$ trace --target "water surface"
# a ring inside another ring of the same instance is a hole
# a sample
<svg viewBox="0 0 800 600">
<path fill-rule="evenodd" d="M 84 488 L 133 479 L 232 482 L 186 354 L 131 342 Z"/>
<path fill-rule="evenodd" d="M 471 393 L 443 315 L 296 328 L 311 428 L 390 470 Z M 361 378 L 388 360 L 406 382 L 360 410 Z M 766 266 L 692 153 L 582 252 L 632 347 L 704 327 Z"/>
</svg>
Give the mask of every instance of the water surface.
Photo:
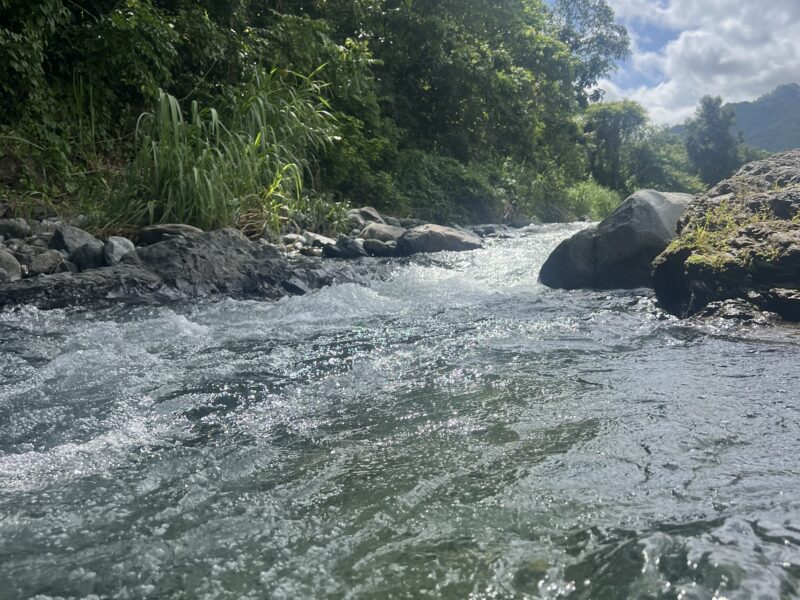
<svg viewBox="0 0 800 600">
<path fill-rule="evenodd" d="M 430 255 L 393 265 L 370 285 L 344 284 L 276 303 L 231 300 L 155 308 L 117 308 L 95 312 L 26 310 L 0 313 L 0 598 L 21 598 L 525 599 L 767 599 L 800 597 L 800 395 L 800 330 L 795 326 L 756 329 L 724 323 L 684 324 L 660 313 L 648 292 L 562 292 L 539 287 L 535 275 L 550 250 L 580 225 L 535 227 L 471 253 Z"/>
</svg>

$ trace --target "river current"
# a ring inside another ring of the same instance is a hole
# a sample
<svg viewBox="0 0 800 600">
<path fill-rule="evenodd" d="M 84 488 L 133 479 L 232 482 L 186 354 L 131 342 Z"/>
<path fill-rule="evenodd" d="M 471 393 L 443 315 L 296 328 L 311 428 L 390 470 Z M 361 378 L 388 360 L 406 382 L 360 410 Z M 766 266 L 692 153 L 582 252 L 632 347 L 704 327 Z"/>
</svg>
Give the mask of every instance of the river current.
<svg viewBox="0 0 800 600">
<path fill-rule="evenodd" d="M 3 600 L 72 598 L 113 599 L 550 599 L 771 599 L 800 597 L 800 327 L 789 325 L 765 328 L 720 322 L 683 323 L 659 311 L 650 292 L 571 292 L 543 289 L 535 278 L 549 251 L 581 225 L 530 227 L 473 253 L 428 255 L 383 267 L 366 285 L 342 284 L 275 303 L 228 300 L 168 306 L 46 312 L 29 309 L 0 313 L 0 596 Z"/>
</svg>

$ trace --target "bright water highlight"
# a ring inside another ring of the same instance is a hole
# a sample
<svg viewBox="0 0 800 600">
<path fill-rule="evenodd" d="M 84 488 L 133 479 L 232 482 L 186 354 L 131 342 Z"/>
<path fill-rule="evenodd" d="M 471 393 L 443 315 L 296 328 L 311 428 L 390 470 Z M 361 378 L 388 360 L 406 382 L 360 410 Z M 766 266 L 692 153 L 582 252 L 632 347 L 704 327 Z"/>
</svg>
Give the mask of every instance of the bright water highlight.
<svg viewBox="0 0 800 600">
<path fill-rule="evenodd" d="M 471 253 L 429 255 L 385 268 L 370 286 L 344 284 L 276 303 L 231 301 L 155 308 L 119 308 L 94 312 L 24 310 L 0 314 L 0 598 L 394 599 L 431 598 L 717 599 L 794 598 L 800 596 L 800 385 L 800 329 L 791 325 L 761 329 L 724 323 L 684 324 L 662 314 L 647 292 L 565 292 L 540 288 L 535 275 L 551 249 L 581 225 L 535 227 Z"/>
</svg>

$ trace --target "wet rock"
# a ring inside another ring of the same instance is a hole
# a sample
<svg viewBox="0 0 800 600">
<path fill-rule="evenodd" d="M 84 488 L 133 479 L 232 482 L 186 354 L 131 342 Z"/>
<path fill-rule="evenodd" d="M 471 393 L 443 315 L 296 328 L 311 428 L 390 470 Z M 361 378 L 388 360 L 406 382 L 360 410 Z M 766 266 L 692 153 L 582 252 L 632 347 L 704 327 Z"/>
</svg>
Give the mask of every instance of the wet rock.
<svg viewBox="0 0 800 600">
<path fill-rule="evenodd" d="M 364 248 L 364 241 L 360 239 L 346 237 L 338 240 L 335 245 L 327 245 L 323 247 L 323 255 L 327 258 L 354 259 L 368 256 Z"/>
<path fill-rule="evenodd" d="M 388 224 L 370 223 L 360 233 L 359 238 L 366 240 L 377 240 L 383 242 L 395 242 L 406 233 L 407 229 L 400 227 L 396 227 Z"/>
<path fill-rule="evenodd" d="M 71 254 L 85 244 L 98 241 L 94 236 L 87 232 L 71 225 L 61 224 L 56 228 L 50 241 L 50 248 L 57 250 L 64 250 Z"/>
<path fill-rule="evenodd" d="M 135 247 L 132 241 L 124 237 L 118 236 L 111 236 L 106 241 L 104 245 L 104 261 L 107 266 L 112 266 L 118 263 L 127 254 L 135 251 Z"/>
<path fill-rule="evenodd" d="M 90 269 L 94 269 L 105 266 L 105 245 L 97 239 L 84 244 L 70 253 L 69 260 L 75 264 L 82 271 Z"/>
<path fill-rule="evenodd" d="M 6 281 L 14 281 L 19 280 L 22 276 L 22 270 L 20 264 L 13 254 L 6 249 L 0 246 L 0 267 L 5 273 Z"/>
<path fill-rule="evenodd" d="M 281 256 L 274 248 L 249 240 L 235 230 L 221 230 L 188 237 L 176 237 L 138 249 L 135 253 L 128 254 L 115 266 L 84 271 L 76 274 L 60 273 L 0 284 L 0 306 L 28 304 L 43 308 L 123 302 L 157 303 L 216 295 L 275 299 L 290 294 L 300 293 L 330 284 L 335 280 L 352 280 L 356 278 L 355 272 L 343 262 L 310 261 L 298 258 L 294 263 Z"/>
<path fill-rule="evenodd" d="M 194 226 L 183 224 L 157 224 L 145 227 L 137 233 L 136 240 L 139 244 L 144 246 L 154 244 L 167 239 L 178 237 L 190 238 L 202 234 L 202 230 Z"/>
<path fill-rule="evenodd" d="M 500 224 L 484 224 L 473 227 L 474 233 L 483 238 L 490 237 L 507 237 L 510 233 L 508 226 Z"/>
<path fill-rule="evenodd" d="M 746 300 L 761 310 L 777 313 L 784 319 L 800 320 L 797 298 L 800 287 L 800 149 L 747 164 L 736 174 L 693 202 L 679 225 L 680 235 L 654 262 L 653 278 L 658 301 L 664 309 L 681 318 L 704 312 L 707 306 L 735 299 Z"/>
<path fill-rule="evenodd" d="M 482 247 L 482 241 L 475 236 L 452 228 L 431 224 L 427 224 L 410 229 L 401 237 L 397 241 L 397 250 L 399 255 L 410 255 L 418 253 L 429 253 L 443 251 L 464 251 L 477 249 Z"/>
<path fill-rule="evenodd" d="M 44 274 L 52 274 L 67 271 L 69 270 L 69 266 L 60 252 L 56 250 L 48 250 L 40 254 L 31 257 L 28 267 L 30 276 Z"/>
<path fill-rule="evenodd" d="M 397 252 L 397 243 L 393 241 L 385 242 L 375 239 L 365 239 L 362 246 L 368 255 L 376 257 L 388 257 L 395 256 Z"/>
<path fill-rule="evenodd" d="M 10 281 L 10 278 L 8 274 L 4 269 L 0 268 L 0 284 L 2 284 L 6 283 Z"/>
<path fill-rule="evenodd" d="M 693 197 L 686 194 L 663 193 L 652 190 L 643 190 L 632 195 L 606 219 L 597 226 L 579 232 L 558 246 L 543 265 L 539 277 L 540 282 L 549 287 L 569 289 L 585 288 L 606 289 L 647 287 L 652 285 L 651 274 L 651 264 L 654 258 L 664 251 L 676 235 L 677 224 Z"/>
<path fill-rule="evenodd" d="M 0 237 L 24 239 L 30 236 L 32 232 L 31 227 L 25 219 L 17 218 L 11 218 L 9 219 L 0 219 Z"/>
</svg>

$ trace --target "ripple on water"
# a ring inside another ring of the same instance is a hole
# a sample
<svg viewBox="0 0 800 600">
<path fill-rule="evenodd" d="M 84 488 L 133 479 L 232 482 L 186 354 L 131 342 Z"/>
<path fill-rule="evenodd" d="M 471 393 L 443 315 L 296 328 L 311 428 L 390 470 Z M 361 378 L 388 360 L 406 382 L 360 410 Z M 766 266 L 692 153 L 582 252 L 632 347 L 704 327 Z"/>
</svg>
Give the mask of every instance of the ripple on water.
<svg viewBox="0 0 800 600">
<path fill-rule="evenodd" d="M 368 285 L 344 284 L 274 303 L 234 300 L 156 308 L 116 308 L 97 312 L 20 310 L 0 313 L 0 570 L 5 598 L 588 598 L 788 598 L 800 596 L 800 524 L 798 450 L 798 328 L 758 329 L 723 323 L 685 324 L 661 314 L 647 292 L 546 291 L 536 283 L 536 273 L 551 248 L 580 226 L 539 226 L 471 253 L 422 256 L 398 265 Z"/>
</svg>

